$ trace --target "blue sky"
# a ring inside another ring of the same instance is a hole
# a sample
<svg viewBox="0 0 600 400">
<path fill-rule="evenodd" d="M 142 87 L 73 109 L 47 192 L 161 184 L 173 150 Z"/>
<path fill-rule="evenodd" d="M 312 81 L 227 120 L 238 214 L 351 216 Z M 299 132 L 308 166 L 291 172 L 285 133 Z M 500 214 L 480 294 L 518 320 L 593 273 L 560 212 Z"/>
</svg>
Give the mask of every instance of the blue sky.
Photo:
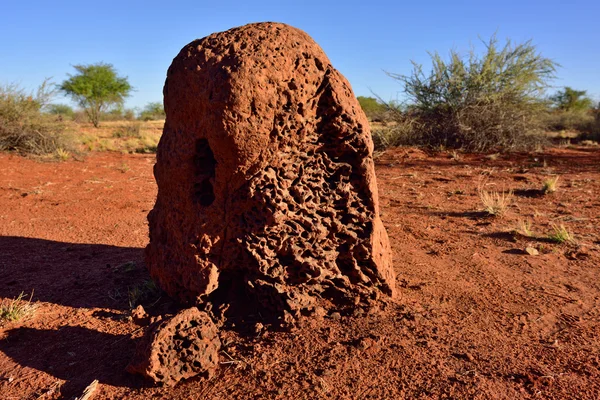
<svg viewBox="0 0 600 400">
<path fill-rule="evenodd" d="M 74 71 L 71 65 L 104 62 L 113 64 L 120 74 L 127 77 L 136 90 L 127 100 L 126 107 L 142 107 L 149 102 L 162 101 L 162 88 L 168 67 L 181 48 L 193 40 L 212 33 L 253 22 L 266 21 L 283 22 L 304 30 L 320 44 L 336 68 L 348 78 L 357 96 L 371 95 L 371 91 L 388 100 L 402 97 L 402 86 L 385 75 L 384 71 L 407 74 L 411 71 L 410 59 L 428 65 L 427 51 L 438 51 L 445 56 L 451 48 L 466 53 L 471 46 L 479 43 L 478 37 L 488 38 L 496 31 L 499 39 L 510 38 L 518 43 L 531 38 L 542 54 L 561 64 L 554 85 L 586 90 L 596 100 L 600 100 L 600 32 L 598 25 L 600 2 L 596 0 L 576 1 L 459 1 L 379 1 L 375 0 L 332 2 L 322 1 L 201 1 L 111 1 L 26 1 L 3 0 L 0 30 L 0 84 L 17 83 L 28 89 L 33 89 L 49 76 L 58 84 Z M 54 102 L 69 103 L 66 99 L 59 97 Z"/>
</svg>

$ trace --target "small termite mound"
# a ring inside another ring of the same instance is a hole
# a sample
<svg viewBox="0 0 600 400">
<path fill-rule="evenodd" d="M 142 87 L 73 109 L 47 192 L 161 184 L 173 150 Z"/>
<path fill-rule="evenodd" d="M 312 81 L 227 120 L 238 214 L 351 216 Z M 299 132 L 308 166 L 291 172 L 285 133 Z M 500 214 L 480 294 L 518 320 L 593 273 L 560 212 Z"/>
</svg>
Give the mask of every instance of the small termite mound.
<svg viewBox="0 0 600 400">
<path fill-rule="evenodd" d="M 203 373 L 209 376 L 213 374 L 218 366 L 218 354 L 221 344 L 216 327 L 208 315 L 194 307 L 181 311 L 174 316 L 156 322 L 149 327 L 144 336 L 138 343 L 135 356 L 127 368 L 128 372 L 142 375 L 156 383 L 168 386 L 172 386 L 181 380 L 190 378 Z"/>
</svg>

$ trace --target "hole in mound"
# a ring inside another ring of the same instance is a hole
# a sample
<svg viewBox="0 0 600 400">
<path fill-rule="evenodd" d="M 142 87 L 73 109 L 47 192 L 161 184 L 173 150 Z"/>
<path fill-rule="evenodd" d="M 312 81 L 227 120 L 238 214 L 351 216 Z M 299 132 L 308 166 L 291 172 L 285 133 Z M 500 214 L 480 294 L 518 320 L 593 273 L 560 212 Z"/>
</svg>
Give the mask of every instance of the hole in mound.
<svg viewBox="0 0 600 400">
<path fill-rule="evenodd" d="M 215 168 L 217 163 L 214 157 L 214 155 L 209 145 L 208 140 L 203 138 L 196 141 L 195 152 L 193 160 L 194 164 L 195 180 L 192 193 L 194 202 L 198 203 L 202 206 L 208 206 L 212 204 L 215 198 L 212 181 L 215 176 Z"/>
</svg>

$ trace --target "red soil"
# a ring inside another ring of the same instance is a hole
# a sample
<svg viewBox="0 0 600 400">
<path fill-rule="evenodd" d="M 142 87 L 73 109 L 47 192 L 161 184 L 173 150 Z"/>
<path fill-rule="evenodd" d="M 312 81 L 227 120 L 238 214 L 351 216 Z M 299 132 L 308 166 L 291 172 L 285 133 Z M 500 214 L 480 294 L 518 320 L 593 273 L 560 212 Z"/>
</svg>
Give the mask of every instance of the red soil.
<svg viewBox="0 0 600 400">
<path fill-rule="evenodd" d="M 7 300 L 34 290 L 33 299 L 39 306 L 33 318 L 0 326 L 0 399 L 67 398 L 78 396 L 94 378 L 100 381 L 95 399 L 114 398 L 141 399 L 306 398 L 381 399 L 404 398 L 569 398 L 596 399 L 600 397 L 600 181 L 600 150 L 579 149 L 555 149 L 543 154 L 503 156 L 496 160 L 468 154 L 454 160 L 446 154 L 429 155 L 419 150 L 401 149 L 387 152 L 379 158 L 377 168 L 382 214 L 393 247 L 398 296 L 393 303 L 355 315 L 332 314 L 321 319 L 304 319 L 294 332 L 273 332 L 262 327 L 252 315 L 240 316 L 239 330 L 222 331 L 221 368 L 212 379 L 194 378 L 170 389 L 153 387 L 124 371 L 135 350 L 134 340 L 142 331 L 131 321 L 128 293 L 148 276 L 144 269 L 142 249 L 147 243 L 146 215 L 155 202 L 156 188 L 152 174 L 153 156 L 110 154 L 94 154 L 81 161 L 43 163 L 11 155 L 0 154 L 0 299 Z M 514 190 L 515 196 L 506 216 L 497 219 L 482 214 L 477 188 L 483 186 L 488 190 Z M 553 231 L 549 224 L 563 225 L 575 235 L 577 244 L 556 244 L 544 238 Z M 152 315 L 173 308 L 172 301 L 164 297 L 143 303 Z M 538 195 L 543 180 L 554 173 L 561 176 L 556 194 Z M 520 220 L 530 220 L 537 239 L 512 233 Z M 538 248 L 540 255 L 530 256 L 522 250 L 529 246 Z"/>
</svg>

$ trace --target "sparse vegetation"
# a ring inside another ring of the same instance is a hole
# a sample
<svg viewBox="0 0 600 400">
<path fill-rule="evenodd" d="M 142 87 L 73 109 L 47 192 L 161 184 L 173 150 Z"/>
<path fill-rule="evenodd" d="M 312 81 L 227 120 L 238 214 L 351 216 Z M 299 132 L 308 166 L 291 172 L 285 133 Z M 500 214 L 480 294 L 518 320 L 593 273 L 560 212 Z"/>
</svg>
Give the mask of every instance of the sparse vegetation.
<svg viewBox="0 0 600 400">
<path fill-rule="evenodd" d="M 14 151 L 26 154 L 52 154 L 59 148 L 65 149 L 70 147 L 68 138 L 64 134 L 64 125 L 56 121 L 55 117 L 42 112 L 46 107 L 54 94 L 50 83 L 47 79 L 40 85 L 35 94 L 30 94 L 16 85 L 10 85 L 0 86 L 0 151 Z"/>
<path fill-rule="evenodd" d="M 592 99 L 588 97 L 586 90 L 576 90 L 570 87 L 566 87 L 550 98 L 551 108 L 546 114 L 544 118 L 544 123 L 547 129 L 554 132 L 574 132 L 579 134 L 584 138 L 593 138 L 600 134 L 600 107 L 594 108 Z"/>
<path fill-rule="evenodd" d="M 548 130 L 554 132 L 562 132 L 560 131 L 574 132 L 588 134 L 592 133 L 595 129 L 596 122 L 593 113 L 586 111 L 570 111 L 554 110 L 547 113 L 543 118 L 543 123 Z"/>
<path fill-rule="evenodd" d="M 503 192 L 488 191 L 480 188 L 479 191 L 479 196 L 485 212 L 489 215 L 499 217 L 505 215 L 507 210 L 513 199 L 513 191 Z"/>
<path fill-rule="evenodd" d="M 113 133 L 113 137 L 118 138 L 132 138 L 130 137 L 138 138 L 140 137 L 141 127 L 141 123 L 137 121 L 132 121 L 132 122 L 122 125 Z"/>
<path fill-rule="evenodd" d="M 113 121 L 104 123 L 99 129 L 93 129 L 77 127 L 74 129 L 81 129 L 84 133 L 77 135 L 77 140 L 86 151 L 116 151 L 126 153 L 141 153 L 148 154 L 156 152 L 156 150 L 162 130 L 162 122 L 144 122 L 135 120 L 133 121 Z"/>
<path fill-rule="evenodd" d="M 163 104 L 159 102 L 151 102 L 146 105 L 144 109 L 140 114 L 139 120 L 140 119 L 144 121 L 155 120 L 163 120 L 166 118 L 166 114 L 164 110 Z"/>
<path fill-rule="evenodd" d="M 134 110 L 124 108 L 122 103 L 118 105 L 112 108 L 105 112 L 100 113 L 99 118 L 100 122 L 111 121 L 135 121 L 135 114 Z"/>
<path fill-rule="evenodd" d="M 552 224 L 553 233 L 548 236 L 549 239 L 557 243 L 574 243 L 575 239 L 573 235 L 564 225 L 560 224 L 561 225 Z"/>
<path fill-rule="evenodd" d="M 390 114 L 393 121 L 389 126 L 381 127 L 377 127 L 373 129 L 372 134 L 375 149 L 379 151 L 392 147 L 397 147 L 403 145 L 407 145 L 421 143 L 418 134 L 420 127 L 420 121 L 401 111 L 395 111 Z"/>
<path fill-rule="evenodd" d="M 398 128 L 392 127 L 384 140 L 391 145 L 400 143 L 449 148 L 460 148 L 471 151 L 510 150 L 533 148 L 543 140 L 539 134 L 542 128 L 540 116 L 546 109 L 543 94 L 554 74 L 557 64 L 539 54 L 530 41 L 516 45 L 509 41 L 500 49 L 496 38 L 492 37 L 486 44 L 486 53 L 481 57 L 472 50 L 467 58 L 453 50 L 450 54 L 450 60 L 446 61 L 437 53 L 432 54 L 433 70 L 426 76 L 421 65 L 414 63 L 414 71 L 409 75 L 387 73 L 394 79 L 402 83 L 410 105 L 404 112 L 394 114 Z"/>
<path fill-rule="evenodd" d="M 559 176 L 555 176 L 555 177 L 548 178 L 543 181 L 542 191 L 544 194 L 548 194 L 553 193 L 557 190 L 558 184 Z"/>
<path fill-rule="evenodd" d="M 0 324 L 6 322 L 12 322 L 22 320 L 32 316 L 37 308 L 37 304 L 32 303 L 33 291 L 28 299 L 26 299 L 23 291 L 16 298 L 7 300 L 3 300 L 0 304 Z"/>
</svg>

